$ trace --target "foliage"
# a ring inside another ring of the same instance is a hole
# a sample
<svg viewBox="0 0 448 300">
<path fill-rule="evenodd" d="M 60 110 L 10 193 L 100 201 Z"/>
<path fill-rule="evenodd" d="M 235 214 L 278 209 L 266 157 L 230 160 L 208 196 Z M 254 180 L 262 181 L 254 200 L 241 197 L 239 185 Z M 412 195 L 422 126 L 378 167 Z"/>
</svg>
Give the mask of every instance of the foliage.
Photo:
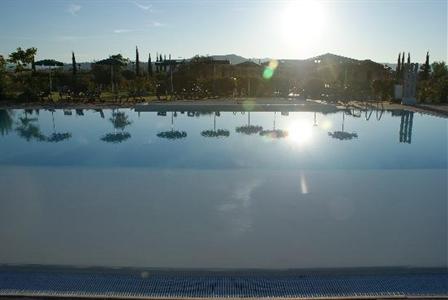
<svg viewBox="0 0 448 300">
<path fill-rule="evenodd" d="M 426 58 L 425 62 L 420 68 L 419 79 L 422 80 L 427 80 L 429 79 L 429 75 L 431 70 L 431 67 L 429 61 L 429 51 L 426 56 Z"/>
<path fill-rule="evenodd" d="M 135 73 L 137 77 L 140 76 L 140 65 L 139 54 L 137 46 L 136 49 L 136 56 L 135 69 Z"/>
<path fill-rule="evenodd" d="M 0 55 L 0 72 L 3 72 L 5 69 L 6 65 L 6 61 L 2 55 Z"/>
<path fill-rule="evenodd" d="M 6 91 L 7 81 L 6 83 L 7 78 L 5 74 L 6 61 L 2 55 L 0 55 L 0 100 L 6 98 Z"/>
<path fill-rule="evenodd" d="M 341 100 L 365 100 L 373 97 L 383 100 L 390 99 L 393 92 L 393 84 L 400 80 L 401 70 L 405 60 L 404 53 L 399 53 L 397 70 L 394 72 L 382 65 L 369 60 L 362 61 L 351 59 L 346 59 L 333 55 L 323 55 L 317 60 L 296 61 L 292 60 L 275 61 L 276 67 L 271 68 L 270 62 L 261 65 L 251 61 L 238 65 L 233 65 L 220 61 L 214 61 L 212 57 L 196 56 L 189 60 L 177 61 L 175 65 L 158 67 L 161 71 L 153 73 L 150 54 L 148 57 L 148 68 L 144 70 L 140 69 L 139 53 L 136 47 L 136 63 L 135 70 L 131 71 L 124 67 L 129 64 L 129 60 L 120 54 L 115 54 L 93 64 L 90 71 L 82 71 L 77 68 L 75 55 L 72 51 L 72 67 L 68 73 L 61 68 L 54 71 L 52 77 L 53 86 L 59 90 L 80 93 L 91 91 L 106 91 L 113 88 L 114 92 L 113 96 L 122 95 L 135 98 L 156 94 L 159 98 L 198 99 L 220 97 L 287 97 L 292 94 L 316 99 Z M 9 55 L 8 61 L 15 64 L 16 73 L 5 72 L 6 59 L 0 55 L 0 99 L 38 100 L 48 93 L 48 72 L 41 71 L 33 72 L 24 72 L 26 66 L 33 63 L 37 50 L 34 48 L 18 49 Z M 444 62 L 436 62 L 429 66 L 429 53 L 425 63 L 421 66 L 417 90 L 420 101 L 437 102 L 446 102 L 448 70 Z M 34 64 L 62 65 L 62 63 L 51 60 L 44 60 Z M 271 76 L 263 78 L 263 71 L 270 67 L 272 71 Z M 161 55 L 155 58 L 158 63 L 166 60 Z M 149 76 L 138 76 L 144 73 Z"/>
<path fill-rule="evenodd" d="M 25 66 L 33 63 L 34 57 L 37 53 L 37 49 L 33 47 L 28 49 L 24 50 L 20 47 L 18 48 L 17 48 L 15 52 L 12 52 L 9 56 L 9 62 L 10 62 L 16 65 L 16 72 L 20 72 L 23 71 Z"/>
<path fill-rule="evenodd" d="M 77 67 L 76 60 L 74 52 L 72 52 L 72 72 L 73 76 L 76 76 L 77 72 Z"/>
<path fill-rule="evenodd" d="M 378 99 L 384 101 L 386 101 L 392 99 L 393 97 L 394 81 L 390 79 L 377 79 L 372 82 L 372 91 L 374 95 Z"/>
<path fill-rule="evenodd" d="M 448 68 L 445 62 L 434 62 L 431 66 L 432 68 L 432 72 L 427 80 L 423 80 L 418 83 L 418 97 L 421 102 L 429 102 L 444 103 L 448 103 Z"/>
</svg>

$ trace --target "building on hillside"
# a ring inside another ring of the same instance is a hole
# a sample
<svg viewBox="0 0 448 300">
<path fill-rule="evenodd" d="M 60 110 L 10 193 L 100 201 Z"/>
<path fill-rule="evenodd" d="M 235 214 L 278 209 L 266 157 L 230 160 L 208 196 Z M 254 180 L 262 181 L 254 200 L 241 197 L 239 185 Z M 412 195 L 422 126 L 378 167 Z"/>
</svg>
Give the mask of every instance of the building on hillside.
<svg viewBox="0 0 448 300">
<path fill-rule="evenodd" d="M 250 60 L 234 65 L 234 77 L 259 77 L 261 78 L 264 67 L 262 65 Z"/>
</svg>

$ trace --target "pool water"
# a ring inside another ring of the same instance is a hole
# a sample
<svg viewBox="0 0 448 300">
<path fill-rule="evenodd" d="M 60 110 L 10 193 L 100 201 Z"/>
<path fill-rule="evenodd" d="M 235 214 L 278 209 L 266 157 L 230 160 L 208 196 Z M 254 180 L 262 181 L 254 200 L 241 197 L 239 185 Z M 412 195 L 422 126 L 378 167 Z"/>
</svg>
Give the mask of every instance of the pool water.
<svg viewBox="0 0 448 300">
<path fill-rule="evenodd" d="M 328 114 L 317 112 L 138 112 L 131 109 L 100 110 L 0 110 L 0 264 L 25 264 L 110 267 L 280 269 L 378 267 L 448 267 L 447 120 L 440 117 L 406 111 L 360 111 L 346 110 Z"/>
</svg>

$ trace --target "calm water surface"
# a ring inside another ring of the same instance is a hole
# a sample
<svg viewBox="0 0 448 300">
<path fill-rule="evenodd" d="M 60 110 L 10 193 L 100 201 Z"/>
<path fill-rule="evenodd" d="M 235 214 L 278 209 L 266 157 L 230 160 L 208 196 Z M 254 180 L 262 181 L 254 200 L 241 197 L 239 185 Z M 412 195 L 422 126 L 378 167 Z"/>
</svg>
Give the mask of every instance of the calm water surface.
<svg viewBox="0 0 448 300">
<path fill-rule="evenodd" d="M 50 111 L 0 110 L 0 263 L 15 264 L 158 267 L 164 268 L 309 268 L 370 267 L 447 267 L 447 200 L 447 125 L 447 119 L 402 111 L 342 112 L 327 114 L 308 112 L 223 112 L 219 113 L 137 112 L 127 109 L 112 110 L 60 110 Z"/>
</svg>

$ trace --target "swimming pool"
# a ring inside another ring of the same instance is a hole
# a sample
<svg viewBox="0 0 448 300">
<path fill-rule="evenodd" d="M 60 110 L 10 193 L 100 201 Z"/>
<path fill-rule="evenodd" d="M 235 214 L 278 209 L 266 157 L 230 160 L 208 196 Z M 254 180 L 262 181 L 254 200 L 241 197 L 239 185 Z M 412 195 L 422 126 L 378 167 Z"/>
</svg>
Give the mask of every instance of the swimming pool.
<svg viewBox="0 0 448 300">
<path fill-rule="evenodd" d="M 293 269 L 382 267 L 447 268 L 447 119 L 408 111 L 370 111 L 340 110 L 334 113 L 308 112 L 219 112 L 181 111 L 137 112 L 131 109 L 81 110 L 1 110 L 0 115 L 0 189 L 2 193 L 0 204 L 0 263 L 18 265 L 175 268 L 214 269 Z"/>
</svg>

